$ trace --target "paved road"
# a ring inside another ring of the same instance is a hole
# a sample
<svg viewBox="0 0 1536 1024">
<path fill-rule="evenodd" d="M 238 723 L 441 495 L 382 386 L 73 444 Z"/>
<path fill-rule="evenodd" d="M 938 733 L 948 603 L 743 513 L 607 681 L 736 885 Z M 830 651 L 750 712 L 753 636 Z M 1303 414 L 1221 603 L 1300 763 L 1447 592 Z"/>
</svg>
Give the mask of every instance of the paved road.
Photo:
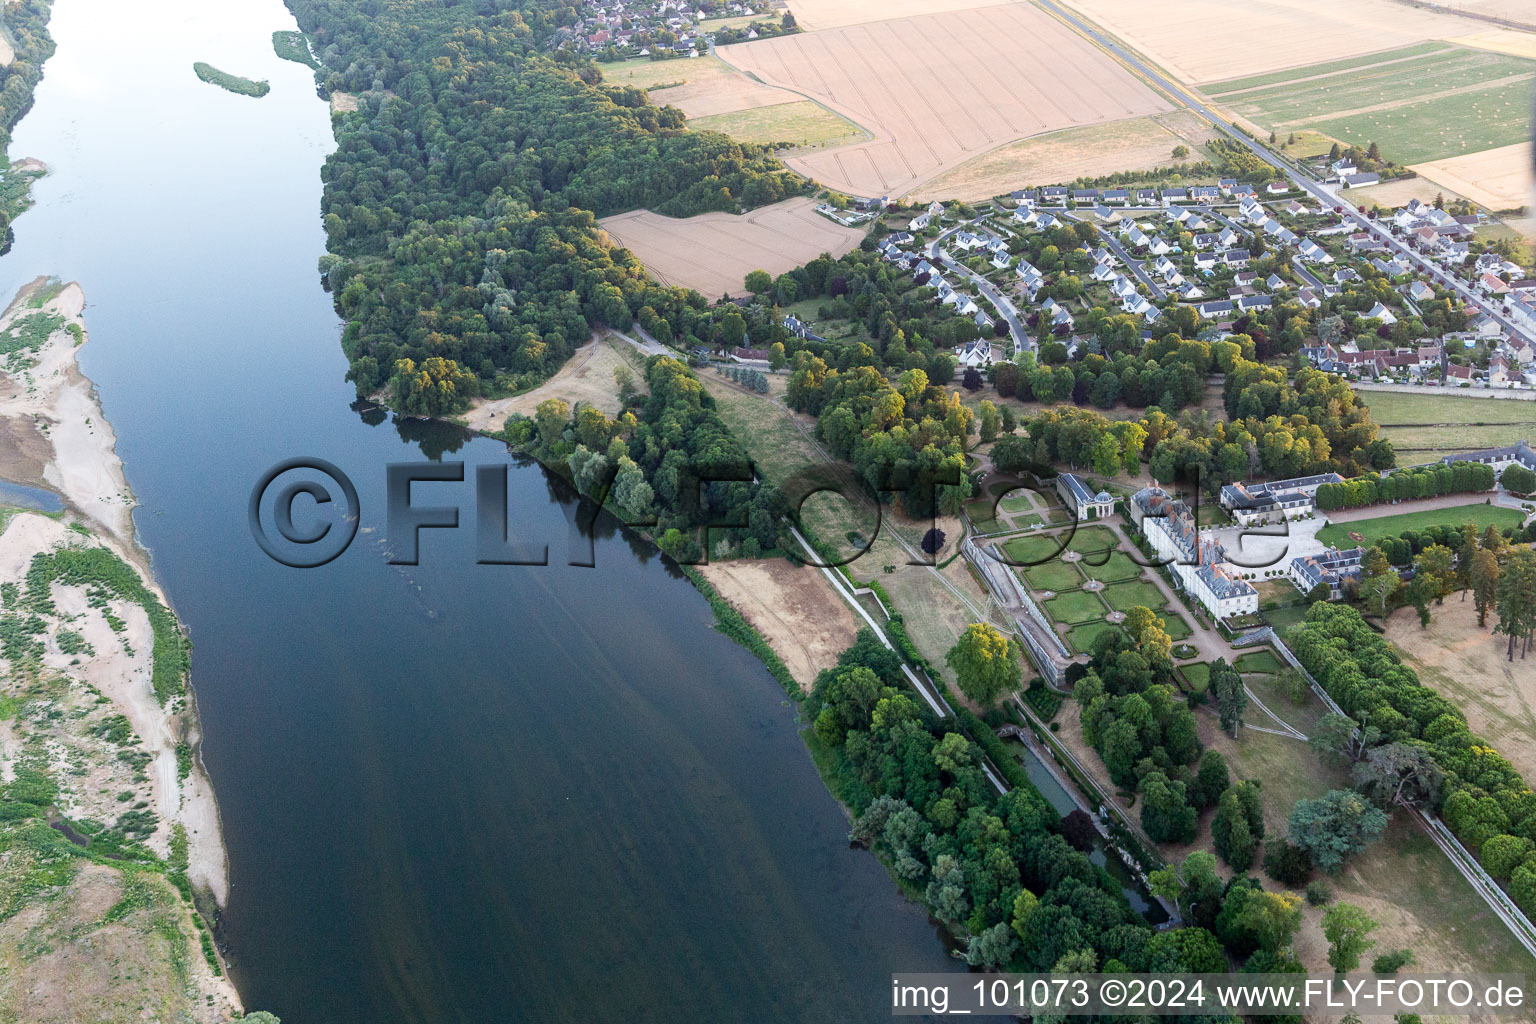
<svg viewBox="0 0 1536 1024">
<path fill-rule="evenodd" d="M 1293 267 L 1302 278 L 1313 288 L 1319 291 L 1318 297 L 1322 298 L 1321 290 L 1324 286 L 1323 282 L 1314 275 L 1305 265 L 1305 261 L 1298 255 L 1292 255 L 1291 260 Z"/>
<path fill-rule="evenodd" d="M 1151 291 L 1156 299 L 1160 300 L 1166 298 L 1166 292 L 1145 270 L 1144 265 L 1146 261 L 1138 259 L 1128 252 L 1116 237 L 1104 227 L 1090 222 L 1078 213 L 1069 211 L 1063 214 L 1064 218 L 1090 224 L 1101 239 L 1114 255 L 1129 269 L 1133 276 Z"/>
<path fill-rule="evenodd" d="M 1474 293 L 1465 283 L 1448 274 L 1435 263 L 1394 238 L 1386 227 L 1367 217 L 1352 203 L 1311 175 L 1301 171 L 1280 158 L 1261 143 L 1238 130 L 1189 93 L 1097 28 L 1053 0 L 1038 0 L 1042 6 L 1136 70 L 1153 83 L 1206 118 L 1227 136 L 1241 144 L 1304 190 L 1330 207 L 1338 208 L 1365 230 L 1383 239 L 1390 250 L 1406 257 L 1434 280 L 1455 293 L 1476 309 L 1484 310 L 1505 329 L 1536 343 L 1536 332 L 1522 326 Z"/>
<path fill-rule="evenodd" d="M 1023 324 L 1014 304 L 985 278 L 949 257 L 942 249 L 942 242 L 952 234 L 976 224 L 983 218 L 979 217 L 945 231 L 926 247 L 926 255 L 930 260 L 937 259 L 947 268 L 969 278 L 1002 315 L 1007 323 L 1014 347 L 1014 352 L 1033 351 L 1036 346 Z"/>
</svg>

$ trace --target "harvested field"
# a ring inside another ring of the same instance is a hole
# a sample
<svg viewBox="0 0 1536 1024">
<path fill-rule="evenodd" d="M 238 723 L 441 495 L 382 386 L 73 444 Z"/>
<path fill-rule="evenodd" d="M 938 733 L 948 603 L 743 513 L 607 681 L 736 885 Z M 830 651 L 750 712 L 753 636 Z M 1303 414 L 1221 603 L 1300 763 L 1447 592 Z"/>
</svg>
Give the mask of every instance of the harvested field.
<svg viewBox="0 0 1536 1024">
<path fill-rule="evenodd" d="M 680 220 L 640 210 L 605 218 L 598 222 L 615 240 L 635 253 L 652 273 L 663 283 L 691 287 L 710 299 L 744 292 L 744 275 L 757 268 L 776 275 L 797 267 L 825 252 L 839 257 L 857 246 L 864 232 L 839 225 L 816 213 L 811 198 L 797 197 L 740 215 L 709 213 Z"/>
<path fill-rule="evenodd" d="M 1122 171 L 1146 170 L 1173 164 L 1172 148 L 1184 144 L 1192 149 L 1189 162 L 1201 159 L 1199 148 L 1216 134 L 1213 126 L 1192 111 L 1173 111 L 1168 113 L 1069 129 L 1012 143 L 973 159 L 916 190 L 915 197 L 920 201 L 939 199 L 981 200 L 1019 188 L 1072 181 L 1080 177 L 1090 178 Z"/>
<path fill-rule="evenodd" d="M 1238 6 L 1219 0 L 1167 0 L 1157 4 L 1136 0 L 1064 0 L 1068 4 L 1189 83 L 1197 84 L 1351 57 L 1434 39 L 1443 39 L 1487 30 L 1487 23 L 1386 0 L 1263 0 Z"/>
<path fill-rule="evenodd" d="M 789 158 L 790 166 L 836 189 L 857 195 L 899 196 L 981 154 L 1018 139 L 1071 127 L 1153 114 L 1170 109 L 1169 104 L 1098 49 L 1035 6 L 1014 4 L 939 15 L 929 14 L 729 46 L 718 51 L 727 61 L 767 82 L 814 98 L 873 133 L 871 142 Z"/>
<path fill-rule="evenodd" d="M 799 25 L 808 31 L 821 30 L 928 14 L 934 14 L 994 6 L 1011 0 L 795 0 L 793 10 Z"/>
<path fill-rule="evenodd" d="M 788 92 L 753 80 L 713 56 L 654 61 L 644 58 L 599 66 L 606 81 L 616 84 L 630 85 L 648 90 L 652 102 L 658 106 L 673 105 L 691 119 L 794 101 L 799 98 Z"/>
<path fill-rule="evenodd" d="M 818 570 L 777 559 L 716 561 L 699 569 L 712 586 L 763 635 L 775 652 L 779 654 L 802 689 L 807 693 L 820 670 L 834 666 L 839 655 L 855 641 L 858 619 Z"/>
<path fill-rule="evenodd" d="M 1411 168 L 1449 192 L 1455 192 L 1494 211 L 1535 205 L 1536 177 L 1533 173 L 1532 143 L 1528 141 L 1495 149 L 1416 165 Z"/>
<path fill-rule="evenodd" d="M 1262 129 L 1286 133 L 1306 126 L 1349 144 L 1378 143 L 1386 157 L 1408 165 L 1513 145 L 1528 139 L 1529 110 L 1536 93 L 1536 61 L 1489 51 L 1430 42 L 1350 60 L 1312 64 L 1283 73 L 1252 76 L 1209 84 L 1204 91 L 1233 113 Z"/>
<path fill-rule="evenodd" d="M 563 399 L 573 407 L 579 402 L 594 406 L 610 416 L 616 415 L 620 408 L 614 370 L 622 366 L 630 370 L 639 386 L 643 387 L 644 355 L 620 338 L 605 336 L 578 349 L 553 377 L 536 388 L 509 398 L 476 401 L 460 420 L 472 430 L 491 432 L 502 429 L 509 414 L 532 416 L 538 404 L 550 398 Z"/>
<path fill-rule="evenodd" d="M 1513 663 L 1507 660 L 1508 638 L 1491 633 L 1498 617 L 1490 613 L 1486 629 L 1478 629 L 1474 604 L 1452 596 L 1442 605 L 1433 607 L 1430 625 L 1423 630 L 1413 609 L 1395 611 L 1388 621 L 1385 636 L 1404 654 L 1406 662 L 1417 672 L 1422 682 L 1453 701 L 1467 718 L 1473 732 L 1485 738 L 1528 779 L 1536 779 L 1536 659 L 1521 657 L 1518 641 Z"/>
<path fill-rule="evenodd" d="M 722 132 L 744 143 L 779 144 L 798 149 L 822 148 L 844 145 L 866 139 L 870 136 L 841 116 L 811 100 L 798 100 L 691 119 L 688 126 L 694 130 Z"/>
<path fill-rule="evenodd" d="M 1406 205 L 1409 200 L 1416 198 L 1423 202 L 1432 203 L 1437 194 L 1443 194 L 1447 202 L 1466 196 L 1431 179 L 1425 175 L 1420 177 L 1395 179 L 1375 186 L 1350 190 L 1350 197 L 1353 202 L 1368 209 L 1372 202 L 1385 208 L 1393 208 Z"/>
<path fill-rule="evenodd" d="M 1536 59 L 1536 34 L 1505 29 L 1494 29 L 1453 38 L 1446 41 L 1462 45 Z"/>
</svg>

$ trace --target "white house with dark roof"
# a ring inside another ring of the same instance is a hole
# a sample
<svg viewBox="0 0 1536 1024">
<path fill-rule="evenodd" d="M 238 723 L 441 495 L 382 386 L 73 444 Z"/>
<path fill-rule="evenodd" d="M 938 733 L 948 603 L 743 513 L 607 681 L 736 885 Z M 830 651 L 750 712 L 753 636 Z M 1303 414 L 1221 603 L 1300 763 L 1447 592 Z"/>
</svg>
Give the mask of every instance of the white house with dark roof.
<svg viewBox="0 0 1536 1024">
<path fill-rule="evenodd" d="M 1287 570 L 1287 577 L 1303 595 L 1308 595 L 1321 583 L 1328 587 L 1329 600 L 1338 600 L 1342 597 L 1344 581 L 1360 576 L 1364 550 L 1361 546 L 1344 550 L 1330 549 L 1318 554 L 1297 557 L 1291 560 Z"/>
<path fill-rule="evenodd" d="M 1114 512 L 1114 498 L 1106 491 L 1093 492 L 1076 474 L 1064 473 L 1057 476 L 1056 488 L 1066 506 L 1073 511 L 1077 520 L 1082 521 L 1112 516 Z"/>
</svg>

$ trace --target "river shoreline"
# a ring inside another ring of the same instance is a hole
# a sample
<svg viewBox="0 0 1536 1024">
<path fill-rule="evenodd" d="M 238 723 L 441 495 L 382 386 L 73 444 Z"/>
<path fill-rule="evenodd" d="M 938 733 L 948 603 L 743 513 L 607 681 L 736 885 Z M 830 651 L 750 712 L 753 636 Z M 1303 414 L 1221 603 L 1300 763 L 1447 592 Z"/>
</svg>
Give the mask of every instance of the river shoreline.
<svg viewBox="0 0 1536 1024">
<path fill-rule="evenodd" d="M 38 277 L 23 287 L 0 316 L 0 347 L 13 338 L 35 343 L 0 359 L 0 438 L 14 443 L 0 467 L 0 477 L 58 494 L 67 510 L 59 516 L 17 514 L 0 534 L 0 565 L 10 578 L 22 576 L 35 555 L 82 543 L 81 535 L 103 546 L 132 568 L 143 587 L 168 609 L 173 607 L 154 576 L 148 552 L 137 542 L 133 518 L 136 502 L 117 454 L 115 433 L 103 415 L 95 386 L 79 369 L 75 355 L 88 340 L 84 318 L 85 296 L 79 285 Z M 154 690 L 145 663 L 156 642 L 147 618 L 123 614 L 126 657 L 117 656 L 111 633 L 96 638 L 95 647 L 115 654 L 89 658 L 77 674 L 111 702 L 152 756 L 148 773 L 159 825 L 144 844 L 163 859 L 170 854 L 173 829 L 184 828 L 187 842 L 187 876 L 193 891 L 211 901 L 209 920 L 229 901 L 229 869 L 214 788 L 198 753 L 201 731 L 189 678 L 185 692 L 162 703 Z M 214 981 L 220 995 L 237 1008 L 241 1002 L 226 974 Z M 180 763 L 191 752 L 190 768 Z"/>
</svg>

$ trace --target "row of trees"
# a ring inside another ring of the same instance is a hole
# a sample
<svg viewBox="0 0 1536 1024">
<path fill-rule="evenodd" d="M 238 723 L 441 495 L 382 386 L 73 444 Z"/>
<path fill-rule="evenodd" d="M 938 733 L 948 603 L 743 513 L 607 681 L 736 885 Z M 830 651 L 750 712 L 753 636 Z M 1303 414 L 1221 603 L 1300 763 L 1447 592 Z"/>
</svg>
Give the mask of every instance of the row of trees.
<svg viewBox="0 0 1536 1024">
<path fill-rule="evenodd" d="M 1378 473 L 1366 474 L 1338 483 L 1327 483 L 1319 486 L 1315 500 L 1318 508 L 1325 511 L 1363 507 L 1380 502 L 1421 499 L 1449 494 L 1478 493 L 1490 490 L 1495 486 L 1496 476 L 1492 467 L 1474 462 L 1458 461 L 1451 464 L 1404 468 L 1383 477 Z"/>
<path fill-rule="evenodd" d="M 1528 912 L 1536 909 L 1536 796 L 1516 769 L 1491 746 L 1472 734 L 1463 715 L 1450 701 L 1421 684 L 1413 671 L 1400 663 L 1389 642 L 1366 624 L 1356 609 L 1345 605 L 1318 603 L 1293 632 L 1291 646 L 1297 657 L 1346 713 L 1322 730 L 1338 754 L 1355 761 L 1356 785 L 1382 804 L 1412 803 L 1437 811 L 1460 840 L 1478 852 L 1490 873 L 1509 882 L 1512 897 Z M 1523 548 L 1510 552 L 1497 587 L 1501 612 L 1509 612 L 1511 642 L 1536 628 L 1536 552 Z M 1480 547 L 1475 559 L 1492 553 Z"/>
</svg>

